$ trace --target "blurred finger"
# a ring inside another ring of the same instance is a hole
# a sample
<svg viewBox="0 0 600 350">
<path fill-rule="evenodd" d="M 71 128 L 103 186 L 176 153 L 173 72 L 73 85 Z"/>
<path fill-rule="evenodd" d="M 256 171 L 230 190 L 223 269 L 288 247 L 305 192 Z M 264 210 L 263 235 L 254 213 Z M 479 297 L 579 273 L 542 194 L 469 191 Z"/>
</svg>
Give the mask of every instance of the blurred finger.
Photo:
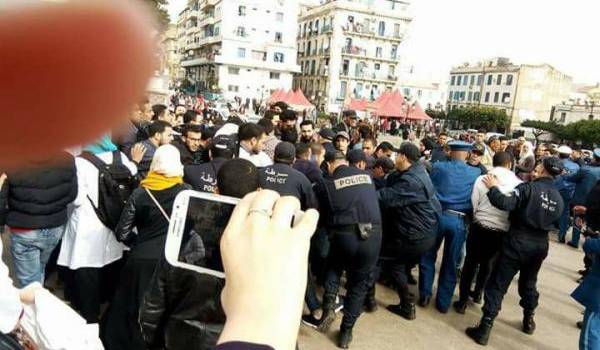
<svg viewBox="0 0 600 350">
<path fill-rule="evenodd" d="M 236 206 L 233 212 L 226 228 L 223 235 L 223 238 L 231 238 L 234 236 L 240 235 L 243 227 L 248 215 L 249 210 L 253 200 L 257 196 L 258 192 L 252 192 L 254 193 L 247 194 Z"/>
<path fill-rule="evenodd" d="M 272 219 L 273 224 L 279 227 L 283 227 L 288 228 L 292 225 L 292 220 L 294 216 L 300 209 L 300 204 L 299 200 L 295 197 L 290 196 L 286 196 L 280 198 L 275 204 Z"/>
<path fill-rule="evenodd" d="M 264 225 L 266 227 L 270 221 L 273 214 L 273 209 L 277 200 L 281 197 L 277 192 L 270 190 L 264 190 L 259 192 L 252 202 L 249 209 L 248 216 L 249 224 L 259 226 L 259 227 Z"/>
<path fill-rule="evenodd" d="M 295 223 L 294 228 L 294 232 L 305 236 L 309 241 L 312 236 L 315 233 L 319 218 L 319 212 L 313 209 L 310 209 L 305 212 L 300 219 Z"/>
</svg>

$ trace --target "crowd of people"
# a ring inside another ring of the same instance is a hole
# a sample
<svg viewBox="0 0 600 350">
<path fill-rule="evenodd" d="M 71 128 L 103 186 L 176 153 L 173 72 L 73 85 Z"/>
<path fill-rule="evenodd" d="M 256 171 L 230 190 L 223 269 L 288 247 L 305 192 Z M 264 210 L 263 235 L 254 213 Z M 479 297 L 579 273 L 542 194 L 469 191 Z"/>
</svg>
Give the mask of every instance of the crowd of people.
<svg viewBox="0 0 600 350">
<path fill-rule="evenodd" d="M 537 276 L 549 251 L 549 233 L 555 231 L 563 244 L 571 225 L 573 233 L 569 245 L 577 249 L 581 233 L 586 236 L 584 280 L 574 297 L 587 308 L 582 326 L 581 349 L 599 348 L 598 314 L 600 307 L 595 297 L 600 290 L 594 266 L 597 241 L 590 232 L 599 231 L 594 216 L 600 177 L 600 149 L 595 150 L 593 160 L 587 160 L 566 145 L 556 149 L 540 146 L 536 149 L 524 137 L 511 144 L 505 137 L 487 139 L 483 129 L 474 136 L 474 142 L 451 141 L 444 132 L 433 134 L 433 127 L 404 131 L 402 143 L 378 142 L 375 123 L 359 119 L 355 111 L 344 111 L 340 124 L 318 126 L 282 103 L 272 104 L 256 124 L 233 113 L 226 121 L 207 117 L 192 100 L 176 98 L 171 106 L 141 103 L 133 108 L 126 123 L 98 141 L 49 160 L 32 163 L 25 170 L 8 172 L 0 178 L 0 225 L 8 227 L 15 286 L 22 289 L 35 282 L 44 283 L 47 275 L 57 270 L 67 302 L 90 324 L 100 324 L 100 336 L 106 349 L 210 349 L 216 345 L 227 318 L 220 297 L 226 282 L 220 279 L 169 266 L 163 253 L 175 196 L 187 189 L 241 198 L 259 189 L 297 198 L 301 210 L 317 209 L 321 217 L 311 241 L 306 277 L 292 276 L 285 283 L 308 281 L 304 298 L 308 313 L 302 316 L 302 323 L 326 333 L 341 311 L 343 315 L 336 345 L 349 348 L 354 327 L 362 312 L 377 311 L 376 288 L 378 281 L 396 290 L 400 301 L 385 308 L 408 321 L 416 319 L 416 304 L 424 308 L 433 302 L 437 311 L 464 313 L 471 303 L 484 304 L 480 324 L 465 331 L 475 342 L 486 346 L 509 285 L 518 272 L 523 319 L 522 332 L 533 334 L 536 327 L 534 316 L 538 303 Z M 443 242 L 444 247 L 434 300 L 435 263 Z M 411 273 L 416 265 L 419 269 L 418 283 Z M 345 294 L 339 290 L 345 273 Z"/>
</svg>

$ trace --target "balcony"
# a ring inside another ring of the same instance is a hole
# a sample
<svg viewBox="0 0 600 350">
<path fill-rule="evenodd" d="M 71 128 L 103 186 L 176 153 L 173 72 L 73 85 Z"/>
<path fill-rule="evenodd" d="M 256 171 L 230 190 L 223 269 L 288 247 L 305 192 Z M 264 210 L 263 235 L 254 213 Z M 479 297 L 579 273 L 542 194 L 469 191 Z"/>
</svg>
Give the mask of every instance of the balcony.
<svg viewBox="0 0 600 350">
<path fill-rule="evenodd" d="M 362 24 L 347 23 L 346 25 L 342 27 L 344 33 L 346 34 L 353 35 L 361 37 L 371 38 L 401 42 L 404 40 L 404 35 L 400 33 L 395 33 L 391 35 L 386 35 L 370 29 Z"/>
<path fill-rule="evenodd" d="M 361 56 L 363 57 L 367 56 L 367 52 L 366 49 L 361 48 L 357 46 L 347 46 L 342 48 L 342 54 L 347 55 Z"/>
<path fill-rule="evenodd" d="M 330 25 L 327 25 L 323 26 L 321 30 L 321 34 L 329 34 L 333 32 L 333 27 Z"/>
<path fill-rule="evenodd" d="M 331 49 L 329 48 L 321 48 L 320 50 L 319 48 L 318 54 L 321 56 L 329 56 L 330 54 Z"/>
<path fill-rule="evenodd" d="M 392 82 L 396 82 L 398 78 L 394 75 L 390 74 L 379 73 L 373 72 L 359 72 L 351 73 L 347 71 L 343 71 L 339 74 L 344 78 L 365 81 L 371 81 L 387 83 Z"/>
</svg>

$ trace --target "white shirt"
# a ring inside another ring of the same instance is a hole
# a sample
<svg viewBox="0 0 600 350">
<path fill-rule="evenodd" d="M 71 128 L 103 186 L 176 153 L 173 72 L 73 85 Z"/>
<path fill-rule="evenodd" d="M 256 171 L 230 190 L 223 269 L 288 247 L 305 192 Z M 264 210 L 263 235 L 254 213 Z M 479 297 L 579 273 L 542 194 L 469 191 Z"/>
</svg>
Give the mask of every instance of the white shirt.
<svg viewBox="0 0 600 350">
<path fill-rule="evenodd" d="M 94 165 L 85 159 L 77 157 L 75 161 L 77 170 L 78 186 L 78 194 L 76 200 L 69 206 L 70 214 L 63 238 L 57 265 L 68 267 L 73 270 L 84 267 L 91 268 L 100 268 L 120 259 L 126 247 L 116 240 L 115 234 L 99 220 L 90 200 L 91 198 L 96 208 L 98 204 L 98 171 Z M 133 175 L 137 174 L 137 167 L 121 152 L 121 158 L 124 165 L 128 167 Z M 107 152 L 96 155 L 107 164 L 112 164 L 112 152 Z"/>
<path fill-rule="evenodd" d="M 239 153 L 239 158 L 248 160 L 254 164 L 257 168 L 261 168 L 273 165 L 273 161 L 266 153 L 262 151 L 257 154 L 251 154 L 244 149 L 244 148 L 240 146 Z"/>
<path fill-rule="evenodd" d="M 23 308 L 21 303 L 18 289 L 14 287 L 13 283 L 9 276 L 9 271 L 7 267 L 4 263 L 0 257 L 0 259 L 0 332 L 5 333 L 10 333 L 16 326 L 19 320 Z M 2 240 L 0 240 L 0 256 L 2 256 Z"/>
<path fill-rule="evenodd" d="M 482 180 L 484 176 L 481 176 L 476 180 L 472 194 L 472 203 L 473 207 L 474 221 L 482 226 L 497 229 L 508 232 L 510 225 L 508 218 L 510 213 L 501 210 L 493 206 L 489 200 L 488 195 L 489 189 L 483 184 Z M 511 171 L 502 167 L 495 167 L 487 174 L 493 174 L 499 179 L 499 190 L 506 195 L 510 194 L 522 181 Z"/>
</svg>

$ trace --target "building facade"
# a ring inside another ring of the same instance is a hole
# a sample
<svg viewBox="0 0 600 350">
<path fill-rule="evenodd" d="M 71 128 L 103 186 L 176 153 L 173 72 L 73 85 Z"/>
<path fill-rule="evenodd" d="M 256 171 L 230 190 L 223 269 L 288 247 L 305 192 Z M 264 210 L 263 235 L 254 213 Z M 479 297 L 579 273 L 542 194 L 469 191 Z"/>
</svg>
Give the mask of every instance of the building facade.
<svg viewBox="0 0 600 350">
<path fill-rule="evenodd" d="M 408 101 L 413 102 L 418 102 L 424 110 L 430 109 L 432 110 L 443 111 L 447 107 L 445 106 L 446 96 L 445 87 L 437 83 L 433 83 L 414 81 L 404 81 L 402 78 L 399 84 L 399 89 Z"/>
<path fill-rule="evenodd" d="M 572 99 L 568 102 L 555 105 L 553 108 L 550 120 L 564 125 L 584 120 L 595 120 L 600 119 L 600 84 L 595 86 L 579 90 L 576 99 Z"/>
<path fill-rule="evenodd" d="M 296 35 L 299 6 L 296 1 L 276 0 L 200 0 L 192 1 L 190 6 L 181 13 L 178 23 L 180 44 L 184 44 L 181 65 L 185 70 L 185 76 L 194 86 L 197 93 L 218 93 L 229 99 L 236 97 L 247 98 L 266 99 L 275 89 L 288 89 L 292 88 L 293 74 L 300 71 L 296 55 Z"/>
<path fill-rule="evenodd" d="M 505 111 L 509 117 L 511 127 L 519 126 L 524 120 L 532 120 L 549 121 L 552 112 L 552 108 L 555 104 L 567 101 L 572 91 L 573 82 L 571 77 L 560 72 L 548 64 L 534 65 L 516 65 L 506 58 L 495 58 L 472 65 L 467 63 L 452 69 L 448 86 L 448 93 L 447 106 L 448 110 L 473 106 L 494 107 Z"/>
<path fill-rule="evenodd" d="M 171 24 L 161 36 L 160 55 L 160 63 L 159 70 L 160 74 L 168 76 L 173 80 L 179 78 L 180 58 L 177 47 L 178 43 L 177 30 L 177 25 Z"/>
<path fill-rule="evenodd" d="M 374 100 L 383 92 L 397 87 L 400 68 L 399 47 L 404 40 L 412 19 L 409 13 L 410 1 L 386 0 L 339 0 L 335 1 L 322 1 L 321 5 L 304 7 L 300 15 L 297 31 L 298 53 L 298 62 L 302 71 L 294 77 L 294 87 L 302 89 L 310 100 L 322 110 L 329 113 L 338 113 L 350 98 L 365 98 Z"/>
</svg>

